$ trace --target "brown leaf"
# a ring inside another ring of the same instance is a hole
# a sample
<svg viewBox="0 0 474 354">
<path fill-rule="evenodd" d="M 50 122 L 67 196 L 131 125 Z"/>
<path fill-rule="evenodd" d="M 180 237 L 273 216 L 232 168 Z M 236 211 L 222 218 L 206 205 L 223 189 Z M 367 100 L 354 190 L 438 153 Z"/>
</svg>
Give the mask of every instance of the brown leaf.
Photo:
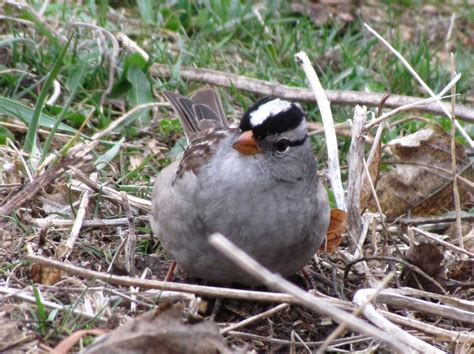
<svg viewBox="0 0 474 354">
<path fill-rule="evenodd" d="M 474 281 L 474 260 L 469 259 L 467 260 L 459 260 L 450 264 L 448 272 L 448 279 L 466 282 L 470 282 Z"/>
<path fill-rule="evenodd" d="M 61 279 L 62 273 L 59 269 L 53 268 L 35 263 L 31 264 L 31 276 L 34 282 L 36 283 L 48 285 L 53 285 Z"/>
<path fill-rule="evenodd" d="M 335 208 L 331 210 L 330 218 L 330 222 L 327 233 L 326 237 L 326 241 L 321 245 L 319 250 L 324 252 L 333 253 L 341 243 L 343 239 L 343 233 L 345 232 L 347 223 L 347 213 L 340 209 Z"/>
<path fill-rule="evenodd" d="M 406 253 L 405 257 L 407 261 L 416 266 L 441 284 L 444 285 L 446 281 L 446 270 L 443 264 L 444 256 L 442 251 L 434 244 L 423 242 L 419 244 L 413 244 Z M 441 289 L 431 281 L 420 275 L 408 269 L 405 269 L 404 279 L 406 286 L 437 293 L 440 293 Z"/>
<path fill-rule="evenodd" d="M 129 353 L 160 353 L 164 354 L 191 353 L 230 353 L 218 328 L 214 322 L 206 321 L 197 322 L 193 319 L 186 319 L 183 314 L 184 306 L 180 304 L 161 304 L 159 308 L 148 312 L 125 324 L 99 339 L 83 352 L 88 354 Z"/>
<path fill-rule="evenodd" d="M 395 168 L 381 177 L 376 189 L 379 200 L 383 211 L 390 221 L 397 217 L 411 211 L 412 215 L 436 215 L 454 208 L 451 169 L 451 163 L 450 144 L 451 136 L 438 127 L 432 127 L 392 141 L 387 144 L 395 159 L 399 161 Z M 460 144 L 456 144 L 457 171 L 463 177 L 469 180 L 474 180 L 474 170 L 467 157 L 464 149 Z M 469 186 L 464 183 L 458 183 L 461 200 L 461 205 L 469 199 Z M 375 206 L 372 202 L 369 209 L 376 211 Z"/>
<path fill-rule="evenodd" d="M 15 310 L 14 306 L 18 305 L 3 304 L 0 309 L 0 353 L 30 353 L 37 352 L 38 348 L 38 341 L 34 332 L 29 330 L 20 322 L 14 319 L 15 315 L 11 315 Z"/>
</svg>

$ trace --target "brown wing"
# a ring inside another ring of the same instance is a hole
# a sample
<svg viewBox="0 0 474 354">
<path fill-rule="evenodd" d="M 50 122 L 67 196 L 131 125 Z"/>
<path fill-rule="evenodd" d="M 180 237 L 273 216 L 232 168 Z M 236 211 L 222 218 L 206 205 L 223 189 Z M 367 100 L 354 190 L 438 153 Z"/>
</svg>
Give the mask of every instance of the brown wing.
<svg viewBox="0 0 474 354">
<path fill-rule="evenodd" d="M 173 184 L 183 176 L 185 172 L 192 171 L 195 175 L 202 166 L 206 164 L 215 154 L 215 152 L 220 142 L 235 131 L 232 129 L 217 129 L 214 128 L 198 133 L 185 150 L 182 157 L 174 179 Z"/>
</svg>

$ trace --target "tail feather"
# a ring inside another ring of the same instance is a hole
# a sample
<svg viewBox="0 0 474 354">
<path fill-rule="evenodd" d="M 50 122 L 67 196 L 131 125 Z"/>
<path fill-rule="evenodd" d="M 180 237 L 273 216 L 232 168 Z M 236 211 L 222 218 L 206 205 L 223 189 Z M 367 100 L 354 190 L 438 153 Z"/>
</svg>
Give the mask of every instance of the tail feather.
<svg viewBox="0 0 474 354">
<path fill-rule="evenodd" d="M 224 112 L 221 100 L 215 91 L 211 89 L 201 89 L 194 94 L 190 99 L 176 93 L 165 91 L 163 93 L 165 97 L 170 104 L 182 123 L 184 131 L 188 141 L 191 141 L 196 134 L 202 130 L 214 127 L 220 127 L 224 128 L 228 127 L 228 122 Z"/>
</svg>

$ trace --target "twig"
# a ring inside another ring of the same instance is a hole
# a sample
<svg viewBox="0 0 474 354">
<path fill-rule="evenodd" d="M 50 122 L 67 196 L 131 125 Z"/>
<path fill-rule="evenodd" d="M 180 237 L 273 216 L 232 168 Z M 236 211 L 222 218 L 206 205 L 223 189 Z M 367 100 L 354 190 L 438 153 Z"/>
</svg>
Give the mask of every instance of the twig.
<svg viewBox="0 0 474 354">
<path fill-rule="evenodd" d="M 371 190 L 372 196 L 373 197 L 376 204 L 377 210 L 379 214 L 381 221 L 382 227 L 386 228 L 385 227 L 385 220 L 382 208 L 379 199 L 377 195 L 375 186 L 371 176 L 370 177 L 370 173 L 367 162 L 366 162 L 364 158 L 362 162 L 363 163 L 363 167 L 364 175 L 367 176 L 367 183 L 368 183 Z"/>
<path fill-rule="evenodd" d="M 126 238 L 125 257 L 125 261 L 126 269 L 129 275 L 134 276 L 135 274 L 135 265 L 134 258 L 136 242 L 135 226 L 134 221 L 134 217 L 133 217 L 128 199 L 128 195 L 122 191 L 121 193 L 122 201 L 122 205 L 124 209 L 128 222 L 128 232 Z"/>
<path fill-rule="evenodd" d="M 451 163 L 453 183 L 453 196 L 455 208 L 456 216 L 456 233 L 458 241 L 459 247 L 464 250 L 464 245 L 462 232 L 461 217 L 461 205 L 458 186 L 457 172 L 456 153 L 456 142 L 455 138 L 456 130 L 456 116 L 455 111 L 456 97 L 452 95 L 451 102 L 451 158 Z M 454 55 L 455 54 L 451 53 L 451 76 L 455 76 L 455 60 Z M 454 95 L 456 94 L 456 88 L 454 85 L 451 90 L 451 94 Z"/>
<path fill-rule="evenodd" d="M 337 140 L 329 101 L 314 69 L 305 51 L 295 54 L 295 59 L 304 71 L 312 89 L 320 110 L 325 132 L 328 155 L 328 176 L 336 202 L 337 207 L 345 211 L 347 210 L 345 199 L 345 195 L 341 180 Z"/>
<path fill-rule="evenodd" d="M 50 165 L 46 171 L 41 175 L 34 178 L 31 182 L 27 184 L 17 193 L 2 206 L 0 206 L 0 216 L 7 216 L 20 207 L 36 195 L 41 189 L 50 184 L 63 173 L 68 166 L 73 165 L 79 166 L 87 156 L 90 150 L 94 148 L 97 144 L 97 142 L 91 142 L 87 144 L 80 144 L 70 149 L 64 158 Z M 4 221 L 0 220 L 0 230 L 3 222 Z"/>
<path fill-rule="evenodd" d="M 456 331 L 452 331 L 440 328 L 430 324 L 425 321 L 421 321 L 411 318 L 406 317 L 393 313 L 386 311 L 380 311 L 386 318 L 396 323 L 428 334 L 434 337 L 436 341 L 442 340 L 453 341 L 467 341 L 474 344 L 474 335 L 468 333 L 464 333 Z"/>
<path fill-rule="evenodd" d="M 418 106 L 424 105 L 433 102 L 440 101 L 444 96 L 447 91 L 453 87 L 454 87 L 457 82 L 461 78 L 461 74 L 459 74 L 454 77 L 438 95 L 424 99 L 408 104 L 398 107 L 388 112 L 373 120 L 366 124 L 365 129 L 367 130 L 399 112 L 409 110 Z"/>
<path fill-rule="evenodd" d="M 419 274 L 429 281 L 438 287 L 442 292 L 446 294 L 446 290 L 442 287 L 440 283 L 430 276 L 420 268 L 404 260 L 395 257 L 385 256 L 366 256 L 359 259 L 353 261 L 347 264 L 344 273 L 344 282 L 346 282 L 347 277 L 350 270 L 353 265 L 359 262 L 364 262 L 370 260 L 376 260 L 391 261 L 403 264 L 404 265 L 411 270 Z"/>
<path fill-rule="evenodd" d="M 379 293 L 376 301 L 404 309 L 409 309 L 443 317 L 467 323 L 474 324 L 474 316 L 472 312 L 467 310 L 459 309 L 455 307 L 422 300 L 402 295 L 391 289 L 385 289 Z M 371 289 L 365 289 L 368 291 L 374 291 Z"/>
<path fill-rule="evenodd" d="M 312 91 L 303 88 L 287 86 L 281 84 L 223 72 L 209 69 L 191 68 L 181 67 L 179 74 L 185 80 L 192 80 L 199 81 L 218 86 L 229 87 L 234 87 L 240 90 L 268 96 L 281 97 L 289 100 L 314 102 L 314 95 Z M 358 104 L 374 107 L 378 107 L 380 103 L 388 93 L 348 91 L 325 90 L 326 96 L 332 104 L 347 105 L 354 106 Z M 384 106 L 390 108 L 395 108 L 408 105 L 413 105 L 413 109 L 420 111 L 438 114 L 443 114 L 444 109 L 449 109 L 449 104 L 440 101 L 422 105 L 419 105 L 421 98 L 415 97 L 396 95 L 391 95 L 385 101 Z M 470 122 L 474 122 L 474 111 L 473 107 L 458 104 L 456 107 L 457 118 L 463 120 Z M 173 74 L 171 69 L 168 65 L 155 63 L 150 68 L 151 75 L 169 77 Z M 127 43 L 134 42 L 128 38 L 124 33 L 121 37 L 122 44 L 126 46 L 129 51 L 133 52 L 146 53 L 138 46 L 131 45 L 127 47 Z"/>
<path fill-rule="evenodd" d="M 107 318 L 103 316 L 98 316 L 98 314 L 95 315 L 80 311 L 76 309 L 74 305 L 70 305 L 68 306 L 62 305 L 43 299 L 42 302 L 43 305 L 49 308 L 56 309 L 61 311 L 65 311 L 74 313 L 74 314 L 88 319 L 95 320 L 102 322 L 106 322 Z M 0 293 L 6 294 L 13 297 L 26 301 L 33 304 L 36 304 L 36 300 L 34 296 L 22 293 L 25 290 L 9 288 L 0 286 Z"/>
<path fill-rule="evenodd" d="M 435 235 L 418 228 L 414 227 L 410 227 L 409 229 L 411 229 L 422 235 L 427 238 L 440 244 L 446 247 L 466 255 L 472 258 L 474 258 L 474 253 L 468 251 L 463 248 L 454 245 L 450 243 L 440 239 L 436 236 Z"/>
<path fill-rule="evenodd" d="M 405 217 L 398 219 L 398 222 L 409 225 L 416 224 L 414 225 L 425 224 L 431 224 L 456 221 L 456 216 L 450 215 L 443 215 L 441 216 L 418 217 Z M 474 215 L 465 213 L 463 217 L 464 220 L 470 222 L 474 222 Z"/>
<path fill-rule="evenodd" d="M 116 34 L 117 41 L 118 40 L 122 45 L 122 46 L 126 47 L 129 51 L 138 53 L 147 61 L 149 60 L 149 56 L 146 52 L 146 51 L 141 48 L 136 42 L 131 39 L 125 34 L 121 32 L 120 32 Z"/>
<path fill-rule="evenodd" d="M 80 204 L 77 213 L 75 221 L 69 236 L 66 242 L 58 248 L 57 255 L 57 259 L 67 259 L 71 253 L 75 243 L 79 235 L 79 233 L 83 225 L 83 222 L 89 202 L 90 198 L 91 192 L 90 190 L 85 190 L 82 196 Z"/>
<path fill-rule="evenodd" d="M 108 187 L 103 186 L 94 181 L 90 179 L 83 173 L 80 170 L 71 165 L 70 170 L 74 176 L 82 182 L 88 187 L 99 193 L 101 193 L 110 200 L 118 205 L 121 205 L 121 196 L 120 192 Z M 151 212 L 151 201 L 129 195 L 128 196 L 129 204 L 136 208 L 147 212 Z"/>
<path fill-rule="evenodd" d="M 133 286 L 148 289 L 158 289 L 170 291 L 175 291 L 193 294 L 201 296 L 220 297 L 241 300 L 267 302 L 277 302 L 295 304 L 299 302 L 292 296 L 287 294 L 256 291 L 250 291 L 226 288 L 177 283 L 143 279 L 138 279 L 126 276 L 118 276 L 77 267 L 73 265 L 61 262 L 43 257 L 29 254 L 26 258 L 32 262 L 58 269 L 70 274 L 80 276 L 88 279 L 99 280 L 109 284 L 120 285 L 128 287 Z M 335 302 L 340 304 L 340 301 Z"/>
<path fill-rule="evenodd" d="M 379 313 L 376 310 L 373 305 L 367 303 L 368 297 L 376 291 L 373 289 L 361 289 L 356 292 L 353 299 L 353 302 L 360 305 L 363 304 L 367 304 L 363 309 L 364 315 L 373 323 L 391 335 L 407 344 L 411 347 L 423 353 L 433 353 L 440 354 L 444 352 L 415 337 L 389 321 Z"/>
<path fill-rule="evenodd" d="M 366 300 L 366 302 L 359 304 L 359 307 L 351 313 L 355 316 L 359 316 L 362 312 L 365 306 L 367 305 L 375 299 L 382 289 L 384 289 L 387 285 L 393 278 L 395 275 L 394 271 L 385 276 L 384 278 L 380 283 L 372 294 Z M 330 346 L 331 342 L 333 341 L 345 330 L 346 326 L 345 324 L 341 324 L 329 335 L 321 346 L 316 354 L 321 354 L 325 353 L 326 348 Z"/>
<path fill-rule="evenodd" d="M 420 297 L 427 298 L 425 299 L 431 298 L 466 311 L 474 312 L 474 301 L 471 301 L 464 299 L 453 297 L 450 295 L 444 295 L 425 291 L 409 287 L 404 287 L 402 288 L 394 289 L 390 289 L 391 292 L 407 296 Z"/>
<path fill-rule="evenodd" d="M 284 345 L 292 345 L 291 341 L 275 338 L 270 337 L 266 337 L 250 333 L 241 332 L 233 331 L 229 331 L 228 335 L 236 337 L 248 338 L 270 343 Z M 357 342 L 366 341 L 371 339 L 371 337 L 363 335 L 359 335 L 357 336 L 350 337 L 339 339 L 333 341 L 332 347 L 352 344 Z M 323 341 L 318 341 L 316 342 L 306 342 L 306 346 L 315 346 L 319 345 L 323 343 Z M 302 346 L 302 343 L 294 343 L 298 346 Z"/>
<path fill-rule="evenodd" d="M 236 329 L 241 328 L 255 322 L 269 317 L 289 307 L 289 304 L 284 303 L 277 306 L 271 309 L 254 316 L 248 318 L 242 321 L 228 326 L 220 330 L 220 333 L 223 334 Z"/>
<path fill-rule="evenodd" d="M 230 87 L 253 93 L 283 98 L 291 100 L 314 102 L 315 98 L 312 91 L 304 88 L 297 88 L 271 82 L 209 69 L 180 67 L 180 77 L 185 80 L 193 80 L 224 87 Z M 331 104 L 348 105 L 355 106 L 356 104 L 377 107 L 387 94 L 385 93 L 372 93 L 352 91 L 325 90 L 325 93 Z M 438 114 L 442 114 L 444 109 L 449 109 L 448 104 L 440 101 L 420 105 L 420 98 L 407 96 L 395 95 L 391 95 L 384 101 L 384 106 L 391 108 L 396 108 L 402 106 L 412 105 L 416 110 Z M 456 104 L 457 118 L 474 123 L 474 109 L 468 106 Z M 150 68 L 151 75 L 168 77 L 172 76 L 172 70 L 168 65 L 155 63 Z M 133 45 L 127 46 L 126 35 L 121 36 L 122 43 L 132 52 L 146 53 L 137 45 Z"/>
<path fill-rule="evenodd" d="M 292 330 L 291 333 L 290 337 L 291 339 L 291 348 L 290 350 L 291 354 L 292 354 L 296 353 L 295 346 L 296 348 L 296 343 L 295 338 L 298 339 L 299 343 L 301 343 L 303 347 L 307 350 L 307 352 L 311 354 L 312 352 L 308 346 L 301 337 L 295 330 Z"/>
<path fill-rule="evenodd" d="M 329 316 L 340 323 L 347 323 L 347 326 L 356 331 L 373 336 L 385 343 L 393 349 L 402 352 L 407 352 L 408 348 L 405 344 L 381 331 L 364 321 L 342 310 L 331 304 L 324 299 L 316 297 L 304 291 L 277 274 L 271 272 L 262 266 L 243 251 L 237 247 L 223 236 L 219 234 L 212 234 L 209 239 L 210 243 L 241 268 L 264 284 L 270 288 L 290 294 L 299 300 L 299 303 L 318 313 Z"/>
<path fill-rule="evenodd" d="M 115 219 L 88 220 L 83 220 L 82 227 L 106 227 L 127 226 L 128 224 L 128 218 L 117 218 Z M 50 225 L 55 227 L 62 228 L 70 227 L 74 224 L 74 220 L 62 219 L 35 218 L 37 219 L 33 219 L 33 223 L 41 227 L 49 223 Z"/>
<path fill-rule="evenodd" d="M 445 50 L 447 51 L 449 50 L 450 42 L 454 27 L 455 27 L 455 24 L 456 14 L 453 12 L 450 19 L 450 22 L 446 36 L 445 43 Z"/>
<path fill-rule="evenodd" d="M 379 34 L 366 23 L 363 25 L 382 42 L 400 61 L 411 74 L 418 82 L 422 87 L 430 96 L 435 97 L 435 93 L 431 89 L 421 78 L 411 66 L 405 58 L 396 50 Z M 474 142 L 463 128 L 459 123 L 460 122 L 455 121 L 455 125 L 458 130 L 464 137 L 471 147 L 474 147 Z M 452 116 L 448 108 L 439 101 L 436 101 L 435 104 L 439 105 L 448 118 L 452 119 Z"/>
<path fill-rule="evenodd" d="M 352 136 L 348 159 L 349 161 L 349 175 L 347 185 L 347 204 L 349 229 L 357 238 L 356 243 L 361 236 L 362 226 L 360 200 L 364 170 L 363 161 L 365 161 L 364 154 L 364 148 L 363 129 L 365 124 L 367 112 L 365 107 L 356 106 L 354 111 L 352 131 L 351 134 Z"/>
<path fill-rule="evenodd" d="M 179 72 L 182 79 L 198 81 L 218 86 L 237 88 L 237 89 L 262 95 L 278 97 L 290 100 L 298 101 L 315 102 L 313 91 L 305 89 L 287 86 L 281 84 L 223 72 L 209 69 L 191 68 L 181 67 Z M 351 91 L 324 90 L 331 104 L 356 106 L 357 104 L 374 107 L 378 107 L 386 93 L 374 93 Z M 401 106 L 415 103 L 420 101 L 420 97 L 415 97 L 396 95 L 390 95 L 384 105 L 389 108 L 395 108 Z M 456 106 L 457 118 L 474 123 L 474 110 L 471 106 L 459 105 Z M 173 74 L 171 68 L 167 65 L 154 63 L 150 68 L 151 75 L 169 77 Z M 412 107 L 419 111 L 439 114 L 443 114 L 443 109 L 434 102 L 420 106 Z M 449 108 L 448 104 L 444 102 L 439 103 L 445 108 Z"/>
</svg>

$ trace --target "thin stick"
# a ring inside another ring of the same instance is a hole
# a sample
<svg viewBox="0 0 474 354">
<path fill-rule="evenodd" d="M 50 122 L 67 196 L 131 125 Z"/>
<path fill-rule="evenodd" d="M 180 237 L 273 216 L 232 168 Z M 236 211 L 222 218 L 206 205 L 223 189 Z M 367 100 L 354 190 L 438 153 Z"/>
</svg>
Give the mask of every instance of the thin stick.
<svg viewBox="0 0 474 354">
<path fill-rule="evenodd" d="M 363 311 L 364 307 L 374 300 L 378 295 L 387 285 L 394 277 L 396 273 L 392 272 L 385 276 L 384 278 L 380 283 L 372 294 L 372 296 L 367 297 L 366 302 L 359 304 L 359 307 L 351 313 L 355 316 L 359 316 Z M 339 324 L 339 326 L 329 335 L 321 346 L 318 350 L 316 354 L 321 354 L 325 353 L 326 348 L 330 346 L 332 341 L 334 341 L 346 328 L 346 324 Z"/>
<path fill-rule="evenodd" d="M 328 176 L 334 195 L 336 201 L 337 207 L 343 210 L 347 210 L 345 199 L 345 195 L 340 174 L 340 167 L 338 153 L 337 141 L 332 114 L 329 101 L 314 69 L 305 51 L 295 54 L 295 59 L 304 71 L 312 89 L 320 110 L 325 132 L 328 155 Z"/>
<path fill-rule="evenodd" d="M 136 242 L 137 238 L 135 232 L 135 227 L 134 220 L 128 199 L 128 195 L 123 190 L 121 193 L 122 201 L 122 205 L 124 209 L 128 222 L 128 232 L 126 237 L 125 258 L 125 266 L 127 271 L 129 275 L 134 276 L 135 274 L 135 265 L 134 258 Z"/>
<path fill-rule="evenodd" d="M 272 96 L 296 101 L 315 102 L 315 97 L 311 90 L 283 85 L 278 83 L 255 79 L 250 77 L 227 73 L 215 70 L 207 69 L 184 67 L 180 67 L 180 77 L 184 80 L 191 80 L 198 81 L 217 86 L 237 88 L 237 89 L 262 95 Z M 385 93 L 347 91 L 325 90 L 326 95 L 332 104 L 356 106 L 357 104 L 378 107 L 381 101 L 387 94 Z M 420 101 L 420 97 L 415 97 L 396 95 L 392 95 L 385 101 L 384 106 L 390 108 L 394 108 Z M 474 123 L 474 110 L 469 106 L 459 104 L 456 106 L 457 118 Z M 156 63 L 151 66 L 150 71 L 152 75 L 163 77 L 170 77 L 173 73 L 169 65 L 159 64 Z M 434 102 L 432 103 L 414 107 L 418 111 L 427 112 L 437 114 L 443 114 L 442 108 Z M 449 105 L 444 102 L 440 102 L 441 105 L 448 109 Z"/>
<path fill-rule="evenodd" d="M 352 301 L 357 304 L 367 304 L 363 309 L 364 316 L 379 327 L 396 338 L 406 343 L 411 347 L 423 353 L 429 353 L 442 354 L 444 352 L 421 340 L 405 331 L 388 320 L 381 314 L 377 312 L 373 305 L 367 303 L 368 297 L 376 291 L 373 289 L 361 289 L 356 292 Z"/>
<path fill-rule="evenodd" d="M 456 215 L 456 234 L 458 239 L 458 243 L 460 248 L 464 249 L 464 245 L 462 232 L 461 217 L 461 206 L 458 185 L 457 173 L 456 152 L 456 142 L 455 138 L 456 130 L 456 118 L 455 111 L 456 97 L 452 95 L 451 102 L 451 144 L 451 161 L 453 184 L 453 193 Z M 455 76 L 455 60 L 454 55 L 455 54 L 451 53 L 451 76 Z M 451 94 L 454 95 L 456 94 L 456 88 L 454 85 L 451 90 Z"/>
<path fill-rule="evenodd" d="M 349 229 L 357 238 L 356 243 L 361 236 L 362 226 L 360 200 L 364 172 L 363 161 L 365 161 L 364 154 L 364 147 L 363 130 L 367 116 L 366 108 L 364 107 L 356 106 L 354 111 L 353 120 L 353 124 L 351 132 L 352 138 L 349 153 L 349 176 L 347 184 L 347 193 L 348 221 Z"/>
<path fill-rule="evenodd" d="M 231 331 L 227 334 L 236 337 L 247 338 L 275 344 L 286 345 L 292 345 L 291 341 L 286 340 L 277 338 L 267 337 L 250 333 L 240 332 L 235 331 Z M 363 335 L 356 336 L 350 337 L 334 340 L 332 347 L 346 345 L 363 341 L 371 340 L 371 337 Z M 323 341 L 317 341 L 315 342 L 306 342 L 306 346 L 315 346 L 319 345 L 323 343 Z M 299 346 L 303 346 L 302 344 L 297 342 L 296 345 Z"/>
<path fill-rule="evenodd" d="M 228 326 L 220 330 L 220 333 L 223 334 L 236 329 L 241 328 L 255 322 L 269 317 L 289 307 L 289 304 L 284 303 L 277 306 L 271 309 L 256 315 L 248 318 L 242 321 Z"/>
<path fill-rule="evenodd" d="M 375 36 L 395 55 L 418 82 L 423 88 L 430 96 L 435 97 L 435 93 L 431 89 L 421 78 L 411 66 L 405 58 L 394 48 L 377 32 L 366 23 L 363 25 Z M 471 147 L 474 147 L 474 142 L 463 128 L 459 123 L 460 122 L 455 121 L 455 125 L 458 130 L 464 137 Z M 452 119 L 452 116 L 446 106 L 441 104 L 440 101 L 436 101 L 436 105 L 437 103 L 448 118 Z"/>
<path fill-rule="evenodd" d="M 385 343 L 393 349 L 402 352 L 406 352 L 410 350 L 405 344 L 381 331 L 364 321 L 340 309 L 326 301 L 326 299 L 316 297 L 299 288 L 279 275 L 269 271 L 232 243 L 223 236 L 219 234 L 212 234 L 209 239 L 210 243 L 241 268 L 261 282 L 270 288 L 292 295 L 299 300 L 299 303 L 318 313 L 329 316 L 340 323 L 347 323 L 347 326 L 358 332 L 374 336 L 381 341 Z"/>
<path fill-rule="evenodd" d="M 446 247 L 466 255 L 472 258 L 474 258 L 474 253 L 468 251 L 463 248 L 454 245 L 439 238 L 433 234 L 429 233 L 424 230 L 414 227 L 409 227 L 409 229 L 411 229 L 422 235 L 427 238 L 440 244 Z"/>
<path fill-rule="evenodd" d="M 82 182 L 88 187 L 97 192 L 102 194 L 110 200 L 118 205 L 121 205 L 121 196 L 120 192 L 113 189 L 109 187 L 103 186 L 98 183 L 92 180 L 78 169 L 71 165 L 70 170 L 74 176 Z M 148 200 L 129 195 L 128 194 L 128 198 L 130 205 L 146 212 L 151 212 L 151 202 Z"/>
<path fill-rule="evenodd" d="M 111 219 L 89 220 L 83 220 L 82 225 L 84 227 L 105 227 L 128 226 L 128 218 L 117 218 L 115 219 Z M 38 219 L 33 219 L 33 223 L 40 227 L 42 227 L 48 223 L 52 226 L 59 228 L 65 228 L 70 227 L 74 224 L 74 220 L 64 219 L 56 219 L 40 218 L 36 218 Z"/>
<path fill-rule="evenodd" d="M 69 236 L 65 243 L 61 245 L 58 249 L 57 254 L 57 259 L 67 259 L 71 253 L 73 249 L 74 245 L 78 238 L 80 230 L 81 230 L 86 212 L 86 210 L 89 204 L 90 196 L 92 192 L 91 190 L 85 190 L 81 198 L 81 200 L 74 223 Z"/>
<path fill-rule="evenodd" d="M 103 316 L 95 315 L 80 311 L 74 308 L 74 306 L 68 306 L 62 305 L 43 299 L 42 304 L 46 307 L 53 309 L 56 309 L 62 311 L 69 311 L 79 316 L 92 320 L 96 320 L 102 322 L 107 322 L 107 318 Z M 33 304 L 36 304 L 36 300 L 34 296 L 26 294 L 23 294 L 24 290 L 18 289 L 9 288 L 0 286 L 0 293 L 6 294 L 13 297 L 20 299 Z"/>
<path fill-rule="evenodd" d="M 444 96 L 446 92 L 454 86 L 461 77 L 461 73 L 452 78 L 451 81 L 446 86 L 438 95 L 407 104 L 396 108 L 367 123 L 365 127 L 366 130 L 394 115 L 402 111 L 405 111 L 415 107 L 433 102 L 440 101 Z"/>
<path fill-rule="evenodd" d="M 260 291 L 250 291 L 227 288 L 195 285 L 134 278 L 126 276 L 118 276 L 86 269 L 65 263 L 39 256 L 30 254 L 25 257 L 32 262 L 58 269 L 70 274 L 80 276 L 88 279 L 99 280 L 110 284 L 126 286 L 127 287 L 134 286 L 147 289 L 158 289 L 170 291 L 175 291 L 193 294 L 201 296 L 220 297 L 241 300 L 267 302 L 277 302 L 294 304 L 298 303 L 296 298 L 288 294 L 264 292 Z M 341 303 L 338 299 L 335 303 Z"/>
</svg>

